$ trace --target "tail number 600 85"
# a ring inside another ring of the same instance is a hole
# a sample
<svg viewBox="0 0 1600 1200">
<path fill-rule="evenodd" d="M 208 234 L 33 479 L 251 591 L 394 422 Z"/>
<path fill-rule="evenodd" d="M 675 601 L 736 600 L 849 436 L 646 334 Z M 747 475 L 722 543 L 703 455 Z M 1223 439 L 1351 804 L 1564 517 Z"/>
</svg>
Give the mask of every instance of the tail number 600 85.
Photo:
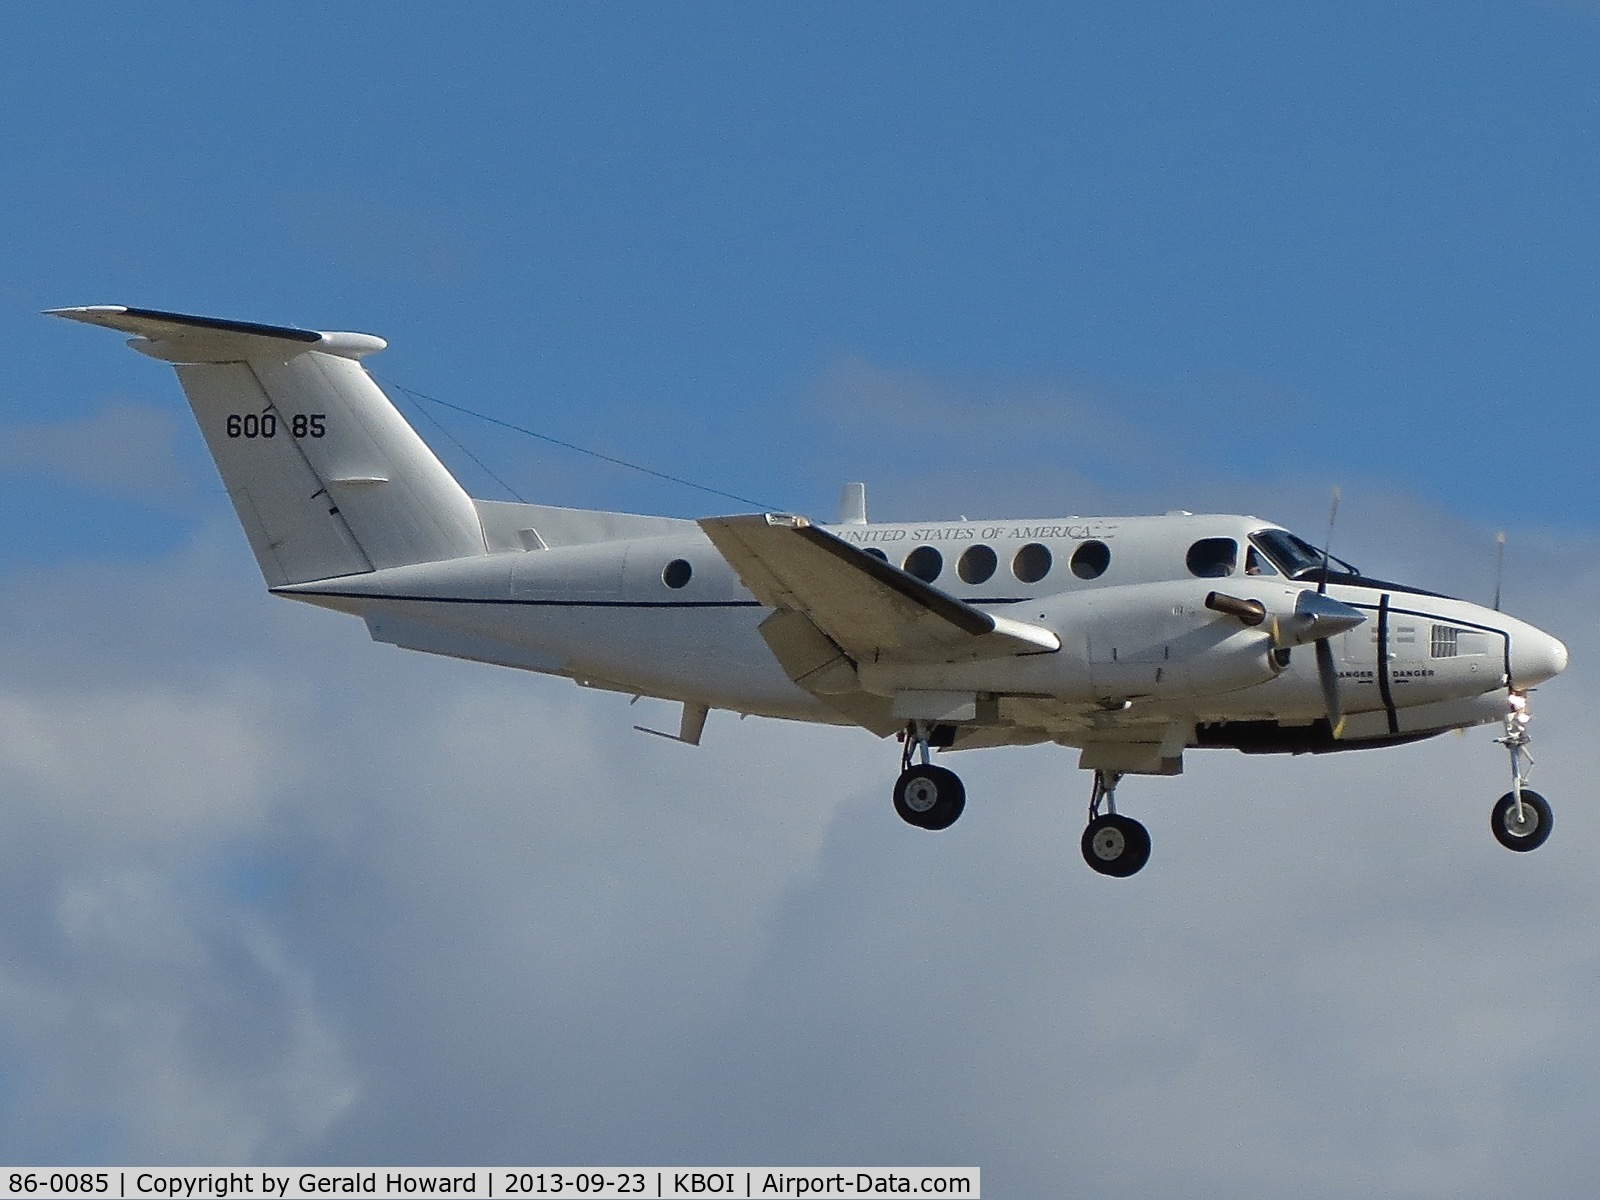
<svg viewBox="0 0 1600 1200">
<path fill-rule="evenodd" d="M 276 413 L 270 411 L 263 413 L 229 414 L 226 419 L 226 433 L 229 438 L 270 439 L 276 437 L 279 429 L 279 419 Z M 299 413 L 288 418 L 289 433 L 295 438 L 322 438 L 326 435 L 325 413 Z"/>
</svg>

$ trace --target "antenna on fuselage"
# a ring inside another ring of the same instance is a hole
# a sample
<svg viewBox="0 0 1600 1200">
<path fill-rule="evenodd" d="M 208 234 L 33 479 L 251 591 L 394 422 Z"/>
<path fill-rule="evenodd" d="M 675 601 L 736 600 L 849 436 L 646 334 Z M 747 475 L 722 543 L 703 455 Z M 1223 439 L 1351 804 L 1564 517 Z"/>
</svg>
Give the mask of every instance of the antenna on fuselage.
<svg viewBox="0 0 1600 1200">
<path fill-rule="evenodd" d="M 850 482 L 843 486 L 839 504 L 837 520 L 837 524 L 864 525 L 868 523 L 866 500 L 866 485 L 862 482 Z"/>
<path fill-rule="evenodd" d="M 1503 575 L 1506 534 L 1503 530 L 1496 533 L 1497 548 L 1496 559 L 1495 582 L 1493 602 L 1493 610 L 1498 612 L 1501 608 Z"/>
</svg>

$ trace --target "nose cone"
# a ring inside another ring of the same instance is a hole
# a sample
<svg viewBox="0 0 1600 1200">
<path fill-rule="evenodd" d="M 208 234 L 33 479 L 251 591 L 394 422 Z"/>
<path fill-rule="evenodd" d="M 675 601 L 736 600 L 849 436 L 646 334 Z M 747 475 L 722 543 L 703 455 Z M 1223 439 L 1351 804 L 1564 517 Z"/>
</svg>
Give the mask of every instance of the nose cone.
<svg viewBox="0 0 1600 1200">
<path fill-rule="evenodd" d="M 1538 684 L 1552 678 L 1563 671 L 1568 663 L 1567 647 L 1558 639 L 1528 625 L 1513 632 L 1510 649 L 1512 681 L 1513 686 L 1521 688 Z"/>
</svg>

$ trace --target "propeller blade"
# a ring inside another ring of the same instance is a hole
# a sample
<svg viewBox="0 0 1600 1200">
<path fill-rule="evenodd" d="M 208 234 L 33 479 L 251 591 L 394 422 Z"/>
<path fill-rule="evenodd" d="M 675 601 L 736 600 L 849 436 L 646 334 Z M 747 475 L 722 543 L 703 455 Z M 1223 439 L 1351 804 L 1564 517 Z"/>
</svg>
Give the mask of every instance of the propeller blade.
<svg viewBox="0 0 1600 1200">
<path fill-rule="evenodd" d="M 1337 672 L 1332 650 L 1328 640 L 1324 638 L 1315 641 L 1315 653 L 1318 672 L 1328 717 L 1332 730 L 1333 738 L 1341 738 L 1344 721 L 1339 698 Z"/>
<path fill-rule="evenodd" d="M 1502 531 L 1496 534 L 1497 550 L 1493 608 L 1497 613 L 1501 608 L 1503 574 L 1506 533 Z"/>
<path fill-rule="evenodd" d="M 1332 538 L 1340 501 L 1340 490 L 1338 486 L 1334 486 L 1332 490 L 1330 510 L 1327 535 L 1325 541 L 1321 578 L 1317 590 L 1319 594 L 1326 594 Z"/>
</svg>

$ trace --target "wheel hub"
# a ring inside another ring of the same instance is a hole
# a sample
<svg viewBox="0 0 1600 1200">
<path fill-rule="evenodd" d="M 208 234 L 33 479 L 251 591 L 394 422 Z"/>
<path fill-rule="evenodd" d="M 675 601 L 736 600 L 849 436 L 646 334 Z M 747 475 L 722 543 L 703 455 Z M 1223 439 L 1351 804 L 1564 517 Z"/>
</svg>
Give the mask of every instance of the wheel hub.
<svg viewBox="0 0 1600 1200">
<path fill-rule="evenodd" d="M 919 814 L 929 812 L 937 803 L 939 792 L 934 782 L 925 778 L 917 778 L 908 784 L 904 793 L 904 801 L 907 808 Z"/>
<path fill-rule="evenodd" d="M 1123 832 L 1113 826 L 1107 826 L 1096 832 L 1091 843 L 1094 854 L 1102 861 L 1113 862 L 1120 858 L 1126 851 L 1127 841 Z"/>
<path fill-rule="evenodd" d="M 1508 810 L 1503 820 L 1503 824 L 1507 832 L 1516 837 L 1529 837 L 1537 831 L 1540 823 L 1538 812 L 1532 804 L 1526 802 L 1522 807 L 1522 820 L 1518 819 L 1515 804 Z"/>
</svg>

